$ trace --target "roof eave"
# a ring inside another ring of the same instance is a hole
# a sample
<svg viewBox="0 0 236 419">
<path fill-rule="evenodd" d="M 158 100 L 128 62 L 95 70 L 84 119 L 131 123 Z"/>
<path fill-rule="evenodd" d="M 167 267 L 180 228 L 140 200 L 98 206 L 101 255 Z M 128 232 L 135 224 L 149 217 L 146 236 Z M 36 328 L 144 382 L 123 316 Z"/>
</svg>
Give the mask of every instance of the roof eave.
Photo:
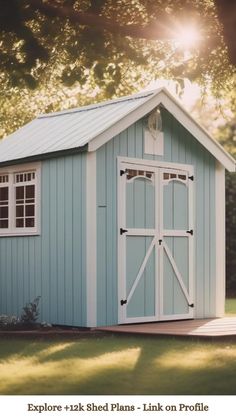
<svg viewBox="0 0 236 419">
<path fill-rule="evenodd" d="M 208 132 L 199 124 L 193 118 L 179 102 L 179 101 L 170 94 L 167 89 L 164 88 L 155 92 L 154 92 L 152 96 L 147 98 L 145 102 L 138 106 L 127 114 L 113 125 L 97 135 L 88 142 L 88 151 L 90 152 L 95 151 L 112 138 L 119 134 L 124 130 L 141 118 L 150 112 L 156 107 L 161 104 L 197 139 L 216 159 L 218 161 L 230 172 L 236 172 L 236 162 L 230 154 L 226 152 L 220 144 L 210 136 Z"/>
<path fill-rule="evenodd" d="M 61 157 L 78 154 L 89 151 L 88 150 L 88 144 L 85 145 L 80 147 L 79 147 L 68 149 L 59 150 L 41 154 L 23 157 L 12 160 L 0 162 L 0 167 L 5 167 L 22 164 L 32 162 L 36 162 L 54 158 Z"/>
</svg>

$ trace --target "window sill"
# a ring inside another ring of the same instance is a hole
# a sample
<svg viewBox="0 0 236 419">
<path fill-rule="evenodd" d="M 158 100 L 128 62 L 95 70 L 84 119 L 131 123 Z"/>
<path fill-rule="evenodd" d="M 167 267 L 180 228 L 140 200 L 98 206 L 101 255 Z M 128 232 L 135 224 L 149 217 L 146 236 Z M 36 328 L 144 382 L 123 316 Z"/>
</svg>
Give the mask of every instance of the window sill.
<svg viewBox="0 0 236 419">
<path fill-rule="evenodd" d="M 16 231 L 12 232 L 0 232 L 0 240 L 3 237 L 11 237 L 28 236 L 39 236 L 40 234 L 40 232 L 38 231 L 19 231 L 15 232 Z"/>
</svg>

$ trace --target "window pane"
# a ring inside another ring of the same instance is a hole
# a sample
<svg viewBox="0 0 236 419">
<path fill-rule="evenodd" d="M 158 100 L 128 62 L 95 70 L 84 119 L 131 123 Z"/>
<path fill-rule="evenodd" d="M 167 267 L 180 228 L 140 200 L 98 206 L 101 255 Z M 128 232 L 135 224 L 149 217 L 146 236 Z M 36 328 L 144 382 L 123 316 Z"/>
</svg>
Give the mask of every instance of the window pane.
<svg viewBox="0 0 236 419">
<path fill-rule="evenodd" d="M 4 187 L 0 188 L 0 201 L 7 201 L 8 199 L 8 187 Z"/>
<path fill-rule="evenodd" d="M 0 207 L 0 219 L 6 218 L 4 219 L 8 218 L 8 207 L 6 206 L 4 207 Z"/>
<path fill-rule="evenodd" d="M 19 228 L 24 227 L 24 219 L 20 218 L 18 219 L 16 219 L 16 227 Z"/>
<path fill-rule="evenodd" d="M 34 205 L 27 205 L 26 208 L 26 216 L 34 216 Z"/>
<path fill-rule="evenodd" d="M 30 185 L 26 186 L 26 199 L 34 198 L 35 194 L 35 185 Z"/>
<path fill-rule="evenodd" d="M 19 186 L 21 187 L 16 187 L 16 199 L 19 200 L 23 200 L 24 198 L 24 186 Z"/>
<path fill-rule="evenodd" d="M 34 227 L 35 223 L 35 222 L 34 218 L 26 218 L 26 227 Z"/>
<path fill-rule="evenodd" d="M 0 220 L 0 228 L 8 228 L 8 220 Z"/>
<path fill-rule="evenodd" d="M 16 215 L 17 219 L 19 217 L 24 217 L 24 206 L 22 205 L 17 205 L 16 208 Z"/>
</svg>

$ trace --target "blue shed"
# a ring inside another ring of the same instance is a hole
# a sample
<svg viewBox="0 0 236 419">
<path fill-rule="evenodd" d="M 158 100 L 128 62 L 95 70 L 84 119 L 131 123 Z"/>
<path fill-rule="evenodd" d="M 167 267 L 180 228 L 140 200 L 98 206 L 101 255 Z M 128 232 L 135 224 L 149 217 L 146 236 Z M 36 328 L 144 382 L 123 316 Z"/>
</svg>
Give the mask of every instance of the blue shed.
<svg viewBox="0 0 236 419">
<path fill-rule="evenodd" d="M 40 310 L 42 320 L 55 324 L 93 327 L 123 323 L 146 322 L 193 318 L 219 317 L 224 315 L 225 283 L 225 169 L 235 172 L 235 161 L 186 111 L 164 88 L 85 107 L 40 116 L 5 139 L 0 144 L 0 313 L 19 315 L 23 306 L 37 296 L 41 295 Z"/>
</svg>

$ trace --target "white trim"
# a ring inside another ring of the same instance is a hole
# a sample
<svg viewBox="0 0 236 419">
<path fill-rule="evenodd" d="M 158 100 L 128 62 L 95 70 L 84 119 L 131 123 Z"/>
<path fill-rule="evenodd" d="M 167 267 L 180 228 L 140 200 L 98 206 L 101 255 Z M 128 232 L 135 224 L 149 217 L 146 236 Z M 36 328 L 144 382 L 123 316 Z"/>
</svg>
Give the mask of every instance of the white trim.
<svg viewBox="0 0 236 419">
<path fill-rule="evenodd" d="M 140 166 L 144 166 L 143 169 L 144 170 L 150 171 L 150 167 L 157 168 L 162 168 L 181 171 L 188 171 L 191 175 L 193 172 L 193 166 L 191 165 L 179 163 L 165 162 L 161 162 L 157 160 L 140 159 L 118 156 L 117 159 L 118 162 L 118 166 L 123 163 L 125 164 L 124 168 L 128 164 L 132 164 L 132 168 L 139 169 L 140 169 Z"/>
<path fill-rule="evenodd" d="M 184 230 L 164 230 L 162 224 L 161 229 L 161 233 L 163 237 L 163 241 L 162 252 L 165 250 L 174 271 L 187 301 L 189 305 L 190 304 L 194 303 L 194 291 L 193 293 L 194 285 L 194 272 L 193 263 L 194 259 L 193 240 L 194 235 L 189 234 Z M 169 250 L 166 243 L 164 241 L 165 237 L 188 237 L 188 244 L 189 260 L 188 267 L 189 289 L 188 293 L 180 274 L 170 251 Z M 192 165 L 188 165 L 184 171 L 184 165 L 181 165 L 181 169 L 183 167 L 182 173 L 187 175 L 187 182 L 183 182 L 188 190 L 188 230 L 193 229 L 194 234 L 193 214 L 194 206 L 193 198 L 194 199 L 193 187 L 194 181 L 191 180 L 190 177 L 194 177 L 194 169 Z M 181 315 L 164 315 L 162 305 L 160 320 L 166 320 L 186 318 L 193 318 L 195 314 L 195 303 L 193 308 L 189 306 L 188 313 Z M 160 170 L 162 180 L 162 184 L 160 201 L 163 209 L 163 186 L 167 184 L 163 178 L 163 174 L 165 169 Z M 161 303 L 163 303 L 163 294 L 164 290 L 163 285 L 163 273 L 162 271 L 161 282 Z M 176 172 L 171 169 L 170 169 L 171 172 Z"/>
<path fill-rule="evenodd" d="M 184 230 L 163 230 L 163 236 L 178 237 L 189 237 L 189 232 L 188 234 L 186 229 L 186 231 Z"/>
<path fill-rule="evenodd" d="M 194 212 L 195 205 L 194 201 L 195 197 L 194 189 L 195 181 L 193 181 L 189 179 L 188 185 L 188 206 L 189 230 L 193 229 L 193 235 L 189 235 L 188 243 L 189 255 L 189 267 L 188 271 L 189 279 L 189 295 L 190 303 L 191 303 L 195 304 L 193 308 L 189 307 L 192 314 L 193 318 L 195 318 L 196 311 L 195 290 L 195 280 L 194 259 L 195 261 L 194 254 L 194 243 L 195 243 L 194 239 L 195 235 Z M 194 170 L 192 166 L 192 170 L 189 172 L 189 176 L 194 178 Z"/>
<path fill-rule="evenodd" d="M 117 135 L 150 112 L 156 107 L 162 104 L 203 146 L 207 150 L 229 171 L 236 172 L 236 162 L 224 149 L 218 142 L 213 139 L 203 127 L 199 125 L 177 100 L 164 88 L 163 88 L 156 91 L 134 109 L 123 117 L 118 121 L 101 133 L 99 134 L 88 143 L 88 151 L 94 151 L 103 145 L 113 137 Z"/>
<path fill-rule="evenodd" d="M 162 162 L 123 157 L 117 157 L 118 201 L 118 314 L 118 324 L 127 323 L 148 322 L 162 320 L 169 320 L 193 318 L 194 309 L 190 307 L 188 313 L 169 315 L 163 315 L 163 252 L 165 251 L 172 265 L 181 288 L 188 304 L 192 304 L 193 300 L 193 237 L 184 230 L 163 230 L 163 184 L 164 186 L 163 173 L 167 170 L 177 173 L 182 173 L 186 174 L 187 180 L 185 184 L 188 189 L 189 225 L 189 229 L 194 229 L 193 222 L 193 181 L 187 178 L 193 175 L 193 166 L 167 162 Z M 128 228 L 126 224 L 126 175 L 120 175 L 120 170 L 124 170 L 131 167 L 132 169 L 143 170 L 154 171 L 155 199 L 155 229 L 150 229 Z M 138 317 L 133 318 L 127 317 L 127 306 L 140 279 L 153 247 L 155 247 L 155 256 L 158 281 L 155 281 L 155 315 L 148 317 Z M 126 293 L 126 236 L 154 236 L 146 253 L 135 280 L 128 295 Z M 189 245 L 189 288 L 188 292 L 173 258 L 164 240 L 164 236 L 174 236 L 187 237 Z M 119 300 L 126 299 L 127 303 L 121 306 Z M 120 228 L 128 229 L 121 236 L 120 232 Z M 159 240 L 163 240 L 159 246 Z"/>
<path fill-rule="evenodd" d="M 97 220 L 96 211 L 97 207 L 96 190 L 96 153 L 87 153 L 86 168 L 86 257 L 87 279 L 86 283 L 87 289 L 87 327 L 95 327 L 97 324 Z"/>
<path fill-rule="evenodd" d="M 9 188 L 9 227 L 6 229 L 0 229 L 0 237 L 5 237 L 34 236 L 40 235 L 41 231 L 41 162 L 36 162 L 34 163 L 23 164 L 17 165 L 0 168 L 0 173 L 8 174 L 9 178 L 9 181 L 7 185 Z M 35 201 L 34 205 L 35 209 L 35 214 L 34 218 L 35 222 L 35 227 L 31 228 L 26 227 L 20 228 L 15 227 L 15 217 L 16 219 L 15 210 L 15 185 L 24 186 L 30 184 L 35 184 Z M 29 172 L 31 171 L 35 171 L 35 178 L 34 182 L 28 181 L 30 182 L 25 181 L 18 184 L 14 183 L 14 177 L 15 173 L 20 172 Z"/>
<path fill-rule="evenodd" d="M 117 174 L 118 184 L 117 188 L 118 216 L 118 227 L 117 231 L 118 243 L 118 323 L 124 323 L 126 316 L 126 306 L 120 306 L 120 301 L 125 298 L 126 293 L 125 284 L 125 278 L 126 274 L 125 270 L 126 248 L 126 243 L 125 234 L 120 235 L 120 230 L 121 226 L 124 226 L 125 220 L 125 208 L 126 202 L 124 194 L 125 188 L 125 180 L 126 180 L 124 176 L 120 176 L 120 171 L 124 166 L 118 162 L 117 167 Z"/>
<path fill-rule="evenodd" d="M 195 137 L 204 148 L 208 151 L 229 171 L 236 172 L 236 163 L 232 156 L 215 140 L 211 137 L 207 131 L 199 124 L 195 120 L 179 102 L 179 101 L 172 96 L 165 88 L 160 93 L 160 101 L 169 112 Z"/>
<path fill-rule="evenodd" d="M 217 163 L 216 167 L 215 186 L 215 195 L 216 217 L 216 271 L 215 286 L 216 290 L 215 297 L 216 295 L 215 306 L 215 317 L 223 317 L 225 311 L 224 307 L 225 303 L 225 169 L 221 164 Z"/>
<path fill-rule="evenodd" d="M 166 315 L 162 314 L 160 317 L 160 321 L 170 321 L 177 320 L 192 319 L 192 316 L 188 313 L 184 313 L 186 314 L 180 314 Z"/>
<path fill-rule="evenodd" d="M 159 168 L 157 178 L 158 182 L 157 199 L 157 206 L 159 214 L 157 215 L 157 219 L 158 223 L 157 224 L 158 227 L 159 239 L 163 241 L 161 241 L 161 245 L 158 246 L 157 259 L 157 270 L 159 277 L 157 283 L 157 287 L 158 299 L 156 302 L 156 316 L 158 316 L 159 321 L 163 312 L 163 295 L 164 295 L 163 291 L 164 287 L 163 284 L 164 264 L 164 260 L 163 237 L 163 193 L 161 185 L 162 172 Z"/>
<path fill-rule="evenodd" d="M 121 323 L 124 324 L 137 323 L 141 323 L 156 322 L 157 320 L 155 316 L 149 316 L 145 317 L 145 316 L 143 317 L 133 317 L 125 318 L 123 322 Z"/>
<path fill-rule="evenodd" d="M 130 235 L 135 236 L 155 236 L 156 234 L 156 230 L 154 229 L 146 229 L 136 228 L 138 229 L 130 228 L 126 228 L 129 230 L 126 232 L 122 234 L 128 236 Z"/>
</svg>

